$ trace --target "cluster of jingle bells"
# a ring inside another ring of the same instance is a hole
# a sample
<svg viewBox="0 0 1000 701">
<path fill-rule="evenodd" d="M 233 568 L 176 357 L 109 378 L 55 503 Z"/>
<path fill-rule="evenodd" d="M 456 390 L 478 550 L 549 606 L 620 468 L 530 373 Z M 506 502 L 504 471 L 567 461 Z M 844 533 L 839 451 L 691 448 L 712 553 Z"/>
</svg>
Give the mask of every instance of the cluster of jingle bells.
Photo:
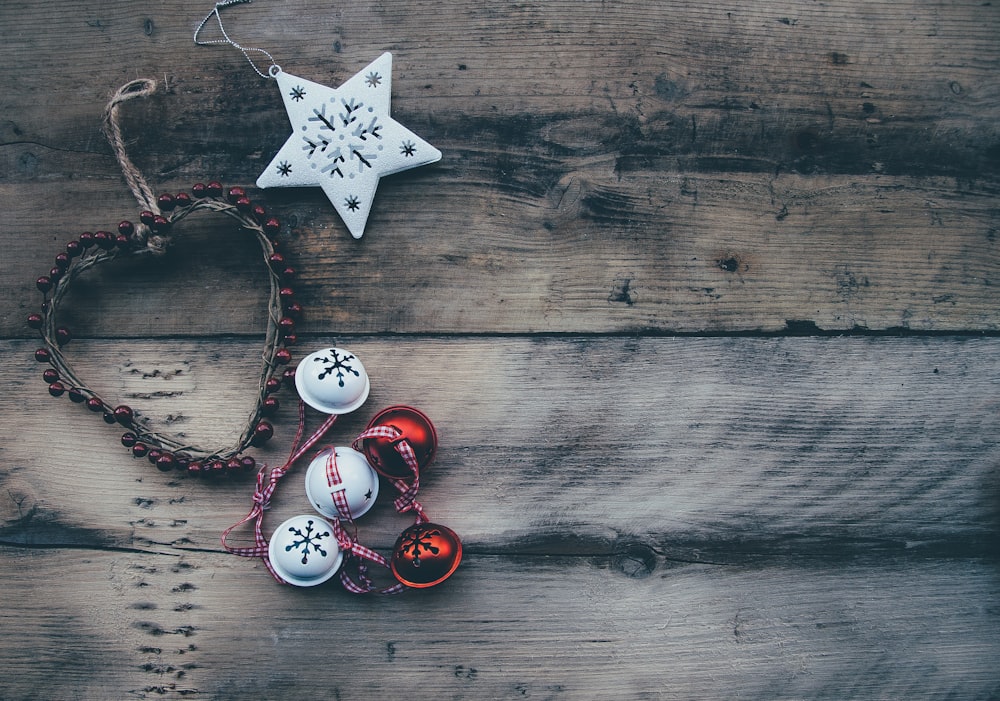
<svg viewBox="0 0 1000 701">
<path fill-rule="evenodd" d="M 392 406 L 378 413 L 350 446 L 325 447 L 313 456 L 305 475 L 305 493 L 316 514 L 294 516 L 280 524 L 271 536 L 267 551 L 272 571 L 287 583 L 304 587 L 322 584 L 340 571 L 346 556 L 360 566 L 360 584 L 342 571 L 340 580 L 350 592 L 363 593 L 377 590 L 365 573 L 365 559 L 387 566 L 399 583 L 378 592 L 394 593 L 407 587 L 424 588 L 441 583 L 454 573 L 462 558 L 462 543 L 452 529 L 429 521 L 416 498 L 420 473 L 432 460 L 438 446 L 436 430 L 426 415 L 409 406 Z M 324 414 L 339 415 L 357 410 L 369 396 L 370 382 L 363 365 L 354 354 L 339 348 L 326 348 L 303 358 L 295 372 L 295 386 L 302 401 Z M 389 560 L 357 543 L 353 533 L 354 521 L 370 511 L 379 495 L 380 476 L 400 493 L 393 503 L 398 512 L 415 512 L 415 523 L 400 534 Z"/>
</svg>

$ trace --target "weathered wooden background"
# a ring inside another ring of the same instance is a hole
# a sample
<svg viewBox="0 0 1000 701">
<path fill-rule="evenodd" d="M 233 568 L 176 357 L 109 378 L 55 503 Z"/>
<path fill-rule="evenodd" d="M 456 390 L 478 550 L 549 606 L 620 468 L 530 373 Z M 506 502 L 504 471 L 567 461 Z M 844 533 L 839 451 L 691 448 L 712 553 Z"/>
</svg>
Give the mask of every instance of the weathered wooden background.
<svg viewBox="0 0 1000 701">
<path fill-rule="evenodd" d="M 435 699 L 997 698 L 1000 694 L 1000 242 L 1000 7 L 991 2 L 752 2 L 425 0 L 262 0 L 223 12 L 234 39 L 270 50 L 286 71 L 335 86 L 387 49 L 394 54 L 393 115 L 444 152 L 442 162 L 383 180 L 364 239 L 352 240 L 319 189 L 251 192 L 280 216 L 306 311 L 298 354 L 335 342 L 360 354 L 373 379 L 372 398 L 334 430 L 332 442 L 348 442 L 378 409 L 397 402 L 419 406 L 436 421 L 442 446 L 420 494 L 430 514 L 463 535 L 466 560 L 446 585 L 393 598 L 355 598 L 331 583 L 313 590 L 279 587 L 259 562 L 225 554 L 218 535 L 249 509 L 250 482 L 208 483 L 158 472 L 121 449 L 116 431 L 68 401 L 47 396 L 25 316 L 42 301 L 33 283 L 68 239 L 137 214 L 101 128 L 103 106 L 115 88 L 136 77 L 158 80 L 157 95 L 124 108 L 129 151 L 156 191 L 179 191 L 200 180 L 250 185 L 290 132 L 275 84 L 258 77 L 234 48 L 194 46 L 191 31 L 210 6 L 201 0 L 57 2 L 4 0 L 0 8 L 0 404 L 5 438 L 0 445 L 0 699 L 232 698 Z M 227 441 L 249 409 L 265 314 L 266 278 L 254 243 L 211 216 L 186 219 L 166 259 L 91 275 L 66 310 L 76 337 L 66 352 L 91 385 L 208 444 Z M 363 542 L 386 552 L 405 521 L 384 502 L 359 523 Z M 286 479 L 267 521 L 309 511 L 298 472 Z M 257 457 L 279 462 L 294 434 L 294 398 L 285 392 L 276 438 Z"/>
</svg>

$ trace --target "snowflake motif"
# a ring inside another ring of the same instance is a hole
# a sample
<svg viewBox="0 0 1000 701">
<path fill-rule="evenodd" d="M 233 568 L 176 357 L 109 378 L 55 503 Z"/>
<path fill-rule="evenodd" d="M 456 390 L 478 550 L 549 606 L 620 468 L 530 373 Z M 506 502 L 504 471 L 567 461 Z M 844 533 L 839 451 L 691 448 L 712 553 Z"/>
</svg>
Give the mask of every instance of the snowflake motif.
<svg viewBox="0 0 1000 701">
<path fill-rule="evenodd" d="M 291 164 L 287 161 L 282 161 L 277 167 L 277 171 L 280 175 L 284 177 L 288 177 L 292 172 L 292 168 Z"/>
<path fill-rule="evenodd" d="M 338 383 L 340 387 L 344 387 L 345 372 L 354 374 L 355 376 L 360 377 L 360 372 L 354 369 L 348 362 L 356 359 L 356 355 L 348 354 L 341 356 L 336 349 L 330 349 L 330 355 L 333 357 L 318 357 L 314 358 L 314 362 L 322 362 L 328 366 L 319 374 L 317 379 L 322 380 L 335 372 L 338 379 Z"/>
<path fill-rule="evenodd" d="M 366 501 L 370 500 L 372 497 L 372 493 L 373 493 L 371 489 L 370 489 L 365 493 L 365 497 Z"/>
<path fill-rule="evenodd" d="M 292 89 L 289 95 L 293 100 L 297 102 L 303 100 L 306 94 L 305 90 L 301 86 L 297 86 Z"/>
<path fill-rule="evenodd" d="M 353 211 L 357 211 L 360 206 L 360 201 L 357 197 L 353 195 L 345 199 L 345 204 L 349 210 Z"/>
<path fill-rule="evenodd" d="M 286 553 L 299 548 L 302 552 L 301 564 L 307 565 L 310 552 L 310 547 L 322 557 L 327 557 L 327 551 L 322 548 L 320 544 L 323 538 L 327 538 L 331 536 L 329 531 L 318 532 L 313 532 L 314 522 L 310 519 L 307 524 L 305 531 L 293 526 L 288 529 L 297 539 L 285 547 Z"/>
<path fill-rule="evenodd" d="M 411 157 L 415 155 L 416 149 L 416 145 L 411 141 L 404 141 L 400 147 L 400 152 L 403 156 L 407 157 Z"/>
<path fill-rule="evenodd" d="M 319 171 L 343 178 L 356 176 L 343 167 L 350 161 L 356 162 L 358 174 L 372 168 L 381 146 L 372 151 L 372 145 L 383 138 L 381 132 L 383 128 L 377 115 L 373 115 L 369 121 L 361 121 L 359 114 L 367 106 L 351 97 L 350 101 L 341 99 L 341 108 L 335 115 L 327 113 L 327 105 L 312 109 L 314 115 L 307 120 L 317 125 L 316 131 L 303 135 L 303 150 L 310 159 L 325 157 L 325 163 Z M 367 110 L 370 114 L 374 110 L 368 106 Z"/>
<path fill-rule="evenodd" d="M 381 84 L 382 78 L 377 72 L 373 71 L 366 76 L 365 81 L 366 85 L 370 87 L 376 87 Z"/>
<path fill-rule="evenodd" d="M 435 528 L 428 528 L 418 528 L 407 534 L 400 546 L 400 552 L 411 555 L 413 567 L 421 567 L 420 553 L 422 549 L 425 553 L 438 554 L 440 549 L 434 545 L 431 538 L 441 535 L 441 531 Z"/>
</svg>

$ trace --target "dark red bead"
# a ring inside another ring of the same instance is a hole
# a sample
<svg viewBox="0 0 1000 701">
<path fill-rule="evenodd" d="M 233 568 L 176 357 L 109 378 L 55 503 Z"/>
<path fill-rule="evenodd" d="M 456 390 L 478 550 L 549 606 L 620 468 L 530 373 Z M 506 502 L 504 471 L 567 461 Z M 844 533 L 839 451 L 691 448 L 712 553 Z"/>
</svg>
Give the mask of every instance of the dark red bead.
<svg viewBox="0 0 1000 701">
<path fill-rule="evenodd" d="M 71 333 L 69 329 L 65 327 L 58 327 L 55 331 L 55 335 L 57 343 L 60 347 L 64 345 L 70 341 L 72 337 Z"/>
<path fill-rule="evenodd" d="M 272 377 L 268 378 L 265 384 L 265 393 L 268 394 L 275 392 L 281 388 L 281 381 L 276 378 Z"/>
<path fill-rule="evenodd" d="M 91 232 L 84 232 L 79 235 L 78 239 L 82 247 L 86 248 L 94 244 L 94 234 Z"/>
<path fill-rule="evenodd" d="M 229 189 L 227 196 L 228 201 L 231 203 L 235 203 L 239 199 L 246 196 L 245 188 L 234 186 Z"/>
<path fill-rule="evenodd" d="M 135 433 L 129 432 L 124 432 L 121 437 L 121 444 L 125 447 L 131 448 L 133 446 L 137 443 L 137 437 Z"/>
<path fill-rule="evenodd" d="M 198 182 L 193 185 L 191 189 L 192 194 L 197 198 L 202 198 L 206 195 L 207 189 L 205 184 Z"/>
<path fill-rule="evenodd" d="M 78 388 L 70 388 L 67 393 L 69 398 L 72 402 L 77 404 L 82 403 L 87 399 L 86 395 Z"/>
<path fill-rule="evenodd" d="M 279 277 L 285 282 L 289 282 L 297 277 L 297 272 L 292 266 L 286 266 L 278 272 Z"/>
<path fill-rule="evenodd" d="M 176 458 L 171 452 L 163 452 L 156 461 L 155 464 L 158 470 L 165 472 L 172 471 L 176 466 Z"/>
<path fill-rule="evenodd" d="M 226 467 L 227 471 L 232 472 L 239 472 L 242 468 L 242 464 L 239 458 L 234 456 L 230 458 L 226 461 Z"/>
<path fill-rule="evenodd" d="M 118 234 L 115 238 L 115 244 L 121 248 L 125 248 L 130 244 L 130 239 L 127 235 L 123 234 Z"/>
<path fill-rule="evenodd" d="M 163 452 L 162 450 L 154 448 L 150 448 L 147 454 L 147 458 L 151 464 L 155 464 L 160 457 L 162 456 Z"/>
<path fill-rule="evenodd" d="M 263 226 L 265 233 L 272 235 L 278 233 L 281 227 L 280 220 L 275 217 L 271 217 L 264 222 Z"/>
<path fill-rule="evenodd" d="M 114 239 L 111 233 L 106 231 L 98 231 L 94 233 L 94 241 L 102 250 L 110 250 L 114 245 Z"/>
<path fill-rule="evenodd" d="M 279 289 L 279 295 L 282 300 L 286 302 L 290 302 L 294 296 L 294 290 L 290 287 L 286 286 Z"/>
<path fill-rule="evenodd" d="M 189 465 L 192 461 L 190 457 L 185 455 L 179 455 L 175 454 L 175 469 L 182 471 L 187 471 Z"/>
<path fill-rule="evenodd" d="M 295 368 L 285 369 L 282 375 L 282 380 L 285 386 L 289 388 L 289 389 L 293 389 L 295 385 Z"/>
<path fill-rule="evenodd" d="M 58 371 L 52 368 L 48 368 L 43 373 L 43 379 L 46 383 L 50 384 L 59 380 L 60 379 Z"/>
<path fill-rule="evenodd" d="M 117 422 L 124 426 L 130 426 L 134 418 L 134 412 L 128 405 L 119 405 L 114 409 L 113 414 Z"/>
<path fill-rule="evenodd" d="M 88 409 L 94 412 L 100 412 L 104 410 L 104 406 L 102 401 L 96 397 L 92 397 L 87 400 L 86 404 Z"/>
<path fill-rule="evenodd" d="M 295 324 L 294 320 L 289 317 L 282 317 L 278 323 L 278 327 L 283 336 L 287 336 L 289 334 L 294 330 Z"/>
<path fill-rule="evenodd" d="M 26 321 L 29 327 L 33 329 L 40 329 L 43 325 L 44 319 L 41 314 L 33 313 L 28 316 Z"/>
<path fill-rule="evenodd" d="M 69 267 L 70 261 L 70 256 L 66 252 L 61 252 L 56 255 L 54 261 L 56 266 L 61 270 L 65 270 Z"/>
<path fill-rule="evenodd" d="M 146 456 L 149 451 L 149 447 L 145 443 L 141 442 L 135 442 L 131 448 L 132 453 L 134 457 L 139 458 Z"/>
<path fill-rule="evenodd" d="M 66 253 L 72 258 L 80 255 L 83 251 L 83 247 L 81 243 L 77 240 L 70 240 L 66 245 Z"/>
<path fill-rule="evenodd" d="M 285 306 L 285 312 L 290 316 L 294 317 L 298 317 L 302 314 L 303 310 L 302 305 L 294 301 Z"/>
<path fill-rule="evenodd" d="M 184 192 L 179 192 L 174 197 L 176 207 L 185 207 L 189 206 L 192 202 L 192 198 L 188 193 Z"/>
<path fill-rule="evenodd" d="M 135 226 L 131 221 L 127 220 L 123 220 L 117 225 L 118 233 L 127 237 L 131 237 L 135 231 Z"/>
<path fill-rule="evenodd" d="M 141 223 L 147 226 L 152 225 L 156 215 L 152 211 L 148 210 L 144 210 L 140 212 L 139 218 Z"/>
<path fill-rule="evenodd" d="M 64 270 L 58 267 L 59 266 L 55 266 L 50 269 L 48 276 L 53 285 L 61 278 Z"/>
<path fill-rule="evenodd" d="M 267 214 L 266 209 L 258 204 L 253 206 L 252 211 L 253 216 L 259 221 L 265 218 Z"/>
<path fill-rule="evenodd" d="M 113 413 L 105 411 L 102 416 L 105 423 L 111 425 L 116 423 L 116 419 Z"/>
<path fill-rule="evenodd" d="M 275 362 L 281 365 L 286 365 L 291 361 L 292 357 L 291 352 L 286 349 L 282 348 L 276 353 L 274 358 Z"/>
<path fill-rule="evenodd" d="M 52 279 L 48 276 L 39 276 L 36 281 L 36 286 L 43 294 L 48 292 L 52 289 L 53 285 Z"/>
<path fill-rule="evenodd" d="M 274 430 L 272 425 L 267 421 L 262 420 L 255 425 L 251 443 L 256 446 L 260 446 L 264 444 L 273 437 Z"/>
<path fill-rule="evenodd" d="M 261 404 L 261 413 L 265 416 L 273 416 L 280 409 L 280 403 L 278 399 L 272 396 L 267 396 Z"/>
<path fill-rule="evenodd" d="M 253 471 L 256 467 L 256 460 L 251 456 L 243 456 L 240 461 L 243 469 L 248 472 Z"/>
<path fill-rule="evenodd" d="M 284 264 L 285 260 L 283 256 L 279 253 L 272 253 L 269 257 L 269 262 L 273 269 L 280 269 Z"/>
<path fill-rule="evenodd" d="M 167 193 L 157 196 L 157 205 L 160 210 L 164 212 L 168 212 L 174 209 L 176 203 L 172 194 Z"/>
<path fill-rule="evenodd" d="M 206 191 L 209 196 L 214 197 L 218 197 L 222 195 L 224 189 L 221 183 L 214 181 L 210 181 L 206 187 Z"/>
<path fill-rule="evenodd" d="M 297 344 L 297 335 L 293 333 L 292 334 L 288 334 L 284 336 L 283 341 L 284 346 L 293 346 Z"/>
<path fill-rule="evenodd" d="M 36 361 L 42 363 L 48 363 L 51 359 L 51 355 L 50 351 L 46 348 L 40 348 L 35 351 L 34 356 Z"/>
<path fill-rule="evenodd" d="M 237 210 L 243 213 L 249 213 L 252 207 L 252 203 L 250 199 L 246 197 L 240 197 L 234 203 L 237 208 Z"/>
<path fill-rule="evenodd" d="M 221 475 L 225 473 L 226 466 L 224 461 L 217 459 L 212 461 L 207 465 L 209 474 L 216 475 Z"/>
<path fill-rule="evenodd" d="M 49 394 L 54 397 L 58 397 L 62 395 L 66 390 L 65 386 L 61 382 L 57 381 L 50 384 L 48 388 Z"/>
<path fill-rule="evenodd" d="M 196 476 L 200 476 L 204 471 L 204 466 L 202 462 L 197 460 L 191 460 L 187 465 L 187 471 L 189 475 Z"/>
<path fill-rule="evenodd" d="M 155 233 L 164 233 L 171 227 L 171 222 L 165 217 L 161 215 L 155 215 L 151 227 Z"/>
</svg>

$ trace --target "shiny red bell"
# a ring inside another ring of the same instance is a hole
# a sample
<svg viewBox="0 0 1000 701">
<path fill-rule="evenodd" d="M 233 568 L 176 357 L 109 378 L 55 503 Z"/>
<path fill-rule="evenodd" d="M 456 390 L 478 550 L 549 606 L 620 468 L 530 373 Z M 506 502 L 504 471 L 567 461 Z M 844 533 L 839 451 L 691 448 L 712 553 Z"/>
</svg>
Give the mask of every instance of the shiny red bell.
<svg viewBox="0 0 1000 701">
<path fill-rule="evenodd" d="M 437 448 L 438 440 L 436 430 L 428 417 L 416 409 L 405 406 L 392 406 L 381 411 L 368 423 L 368 430 L 380 426 L 395 428 L 398 433 L 395 437 L 377 437 L 364 439 L 361 449 L 375 470 L 387 477 L 406 480 L 415 477 L 398 450 L 399 443 L 405 440 L 413 450 L 418 466 L 421 471 L 432 461 Z"/>
<path fill-rule="evenodd" d="M 459 565 L 462 555 L 462 544 L 456 533 L 449 528 L 433 523 L 421 523 L 408 527 L 397 539 L 390 562 L 391 570 L 398 580 L 408 586 L 418 588 L 430 587 L 440 583 L 452 575 Z"/>
</svg>

